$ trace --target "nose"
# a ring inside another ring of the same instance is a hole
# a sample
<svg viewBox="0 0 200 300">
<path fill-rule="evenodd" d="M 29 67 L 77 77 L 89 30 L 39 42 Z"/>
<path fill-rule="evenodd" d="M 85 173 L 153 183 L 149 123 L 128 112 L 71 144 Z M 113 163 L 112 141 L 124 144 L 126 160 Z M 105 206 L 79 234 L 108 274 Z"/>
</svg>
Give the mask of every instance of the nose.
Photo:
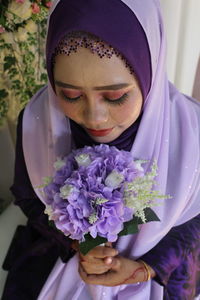
<svg viewBox="0 0 200 300">
<path fill-rule="evenodd" d="M 87 99 L 89 100 L 85 102 L 86 104 L 84 108 L 83 114 L 85 126 L 88 128 L 94 129 L 99 130 L 97 129 L 102 129 L 104 125 L 108 120 L 109 114 L 109 110 L 105 102 L 104 104 L 102 99 Z"/>
</svg>

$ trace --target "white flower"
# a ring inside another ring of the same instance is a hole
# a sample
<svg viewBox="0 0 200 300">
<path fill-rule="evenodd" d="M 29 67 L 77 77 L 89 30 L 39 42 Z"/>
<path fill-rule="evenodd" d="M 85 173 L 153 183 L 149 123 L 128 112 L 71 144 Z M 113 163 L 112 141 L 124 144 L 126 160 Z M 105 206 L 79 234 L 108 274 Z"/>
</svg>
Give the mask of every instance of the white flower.
<svg viewBox="0 0 200 300">
<path fill-rule="evenodd" d="M 109 201 L 109 200 L 105 198 L 101 198 L 99 197 L 95 199 L 95 204 L 99 205 L 105 203 Z"/>
<path fill-rule="evenodd" d="M 22 19 L 23 20 L 26 20 L 30 18 L 32 14 L 31 3 L 29 0 L 27 0 L 23 2 L 25 3 L 18 3 L 15 1 L 11 1 L 8 7 L 8 11 L 9 11 L 14 14 L 20 18 L 19 22 L 20 24 Z M 9 14 L 9 18 L 10 16 L 12 14 Z"/>
<path fill-rule="evenodd" d="M 114 189 L 119 187 L 122 182 L 123 182 L 124 178 L 124 176 L 120 173 L 118 173 L 118 172 L 114 170 L 115 171 L 113 171 L 109 174 L 105 180 L 105 185 Z"/>
<path fill-rule="evenodd" d="M 156 161 L 154 161 L 151 167 L 151 171 L 146 173 L 144 176 L 135 178 L 132 182 L 128 183 L 125 184 L 124 195 L 124 199 L 127 207 L 133 209 L 134 213 L 134 215 L 140 217 L 145 224 L 146 220 L 144 210 L 146 208 L 151 208 L 151 207 L 159 205 L 160 204 L 156 202 L 158 198 L 159 199 L 168 199 L 171 197 L 168 195 L 163 195 L 159 192 L 153 189 L 153 187 L 156 183 L 157 182 L 153 179 L 157 176 L 157 165 Z"/>
<path fill-rule="evenodd" d="M 76 156 L 75 155 L 75 160 L 76 160 L 79 166 L 84 166 L 86 167 L 91 164 L 91 160 L 89 155 L 87 154 L 81 154 Z"/>
<path fill-rule="evenodd" d="M 1 34 L 1 39 L 2 37 L 5 42 L 6 43 L 11 44 L 15 43 L 13 33 L 9 32 L 6 32 Z"/>
<path fill-rule="evenodd" d="M 53 214 L 53 210 L 51 206 L 49 205 L 47 205 L 44 212 L 46 214 L 49 216 L 49 220 L 54 220 Z"/>
<path fill-rule="evenodd" d="M 30 33 L 35 33 L 36 32 L 38 27 L 37 26 L 35 22 L 32 21 L 34 20 L 28 20 L 27 24 L 25 25 L 25 29 Z"/>
<path fill-rule="evenodd" d="M 144 168 L 140 165 L 145 163 L 148 161 L 142 160 L 134 160 L 135 168 L 136 166 L 137 170 L 144 172 Z"/>
<path fill-rule="evenodd" d="M 94 224 L 98 219 L 96 212 L 95 212 L 89 216 L 88 220 L 90 224 Z"/>
<path fill-rule="evenodd" d="M 25 28 L 21 27 L 19 27 L 17 33 L 16 32 L 16 36 L 18 40 L 18 41 L 23 42 L 27 40 L 27 30 Z"/>
<path fill-rule="evenodd" d="M 72 192 L 74 188 L 72 185 L 69 185 L 68 184 L 64 185 L 64 186 L 60 188 L 60 197 L 64 199 L 67 199 Z"/>
<path fill-rule="evenodd" d="M 54 163 L 54 167 L 57 171 L 58 170 L 64 166 L 65 165 L 65 161 L 60 159 L 61 158 L 57 158 L 56 162 Z"/>
</svg>

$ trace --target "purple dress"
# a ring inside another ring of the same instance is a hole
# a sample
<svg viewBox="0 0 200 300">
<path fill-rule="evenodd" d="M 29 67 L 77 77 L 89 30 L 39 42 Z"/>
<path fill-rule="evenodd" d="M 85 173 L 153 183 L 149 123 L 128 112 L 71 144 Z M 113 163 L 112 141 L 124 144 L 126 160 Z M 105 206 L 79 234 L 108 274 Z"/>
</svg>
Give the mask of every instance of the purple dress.
<svg viewBox="0 0 200 300">
<path fill-rule="evenodd" d="M 43 213 L 44 207 L 43 203 L 38 199 L 33 190 L 28 176 L 24 159 L 22 145 L 22 112 L 19 118 L 17 133 L 16 158 L 14 183 L 11 189 L 15 197 L 15 204 L 19 206 L 28 218 L 27 226 L 18 226 L 3 265 L 4 269 L 9 271 L 2 298 L 2 300 L 36 300 L 39 293 L 54 265 L 59 255 L 64 263 L 75 254 L 70 245 L 72 241 L 48 225 L 48 217 Z M 200 214 L 186 223 L 171 229 L 167 235 L 152 249 L 141 258 L 153 268 L 157 275 L 154 279 L 160 284 L 164 286 L 164 300 L 193 300 L 195 296 L 200 295 Z"/>
</svg>

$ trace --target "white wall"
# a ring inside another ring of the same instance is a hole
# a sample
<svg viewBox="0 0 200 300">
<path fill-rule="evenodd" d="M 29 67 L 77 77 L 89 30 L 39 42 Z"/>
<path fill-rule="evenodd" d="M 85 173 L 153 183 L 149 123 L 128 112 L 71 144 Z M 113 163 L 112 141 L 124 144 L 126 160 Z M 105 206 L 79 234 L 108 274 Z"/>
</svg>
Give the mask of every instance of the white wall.
<svg viewBox="0 0 200 300">
<path fill-rule="evenodd" d="M 164 20 L 167 36 L 168 45 L 167 64 L 168 76 L 170 80 L 174 83 L 179 90 L 188 95 L 192 95 L 194 80 L 197 66 L 200 53 L 200 0 L 161 0 L 161 4 L 163 11 Z"/>
</svg>

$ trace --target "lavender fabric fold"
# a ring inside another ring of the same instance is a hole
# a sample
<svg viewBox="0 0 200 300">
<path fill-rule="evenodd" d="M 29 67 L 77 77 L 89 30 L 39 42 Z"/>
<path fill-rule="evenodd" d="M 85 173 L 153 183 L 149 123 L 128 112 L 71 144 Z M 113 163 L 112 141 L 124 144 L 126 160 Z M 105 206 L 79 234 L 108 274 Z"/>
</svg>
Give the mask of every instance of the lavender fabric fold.
<svg viewBox="0 0 200 300">
<path fill-rule="evenodd" d="M 137 258 L 145 254 L 157 244 L 167 233 L 172 227 L 184 223 L 199 214 L 200 208 L 199 200 L 200 176 L 200 122 L 199 117 L 200 107 L 198 102 L 179 93 L 172 84 L 168 82 L 165 71 L 165 53 L 166 49 L 165 38 L 158 0 L 110 0 L 103 3 L 113 7 L 112 14 L 119 16 L 120 22 L 124 21 L 120 12 L 114 9 L 122 7 L 127 10 L 127 16 L 134 14 L 145 32 L 149 47 L 151 62 L 151 83 L 144 101 L 143 112 L 134 142 L 130 151 L 134 158 L 138 158 L 148 160 L 147 170 L 155 158 L 158 163 L 159 172 L 157 178 L 157 188 L 164 194 L 170 194 L 172 199 L 163 200 L 162 204 L 154 209 L 162 222 L 153 222 L 142 225 L 138 234 L 119 238 L 116 246 L 121 254 L 133 258 Z M 68 154 L 74 145 L 69 121 L 63 114 L 57 104 L 56 96 L 50 83 L 40 90 L 26 107 L 23 120 L 23 149 L 28 173 L 32 184 L 39 198 L 43 201 L 43 193 L 36 187 L 42 184 L 42 177 L 53 175 L 53 164 L 57 156 L 63 156 Z M 56 300 L 73 299 L 101 299 L 106 294 L 106 299 L 110 300 L 115 298 L 120 299 L 158 300 L 163 298 L 163 288 L 153 281 L 136 285 L 124 285 L 113 288 L 100 286 L 88 286 L 81 279 L 77 271 L 77 257 L 75 256 L 66 265 L 58 260 L 39 296 L 38 300 L 43 300 L 51 297 Z M 97 0 L 89 0 L 82 8 L 83 1 L 77 0 L 75 13 L 80 13 L 80 26 L 87 22 L 93 24 L 95 20 L 87 17 L 87 9 L 92 11 L 95 16 Z M 130 53 L 135 51 L 136 45 L 127 43 L 132 32 L 130 27 L 124 40 L 125 45 Z M 52 11 L 56 12 L 57 6 L 63 2 L 72 5 L 72 1 L 54 1 Z M 117 36 L 116 43 L 112 46 L 119 48 Z M 49 26 L 59 26 L 59 24 L 51 24 L 51 16 Z M 37 151 L 35 151 L 35 141 L 37 141 Z M 69 276 L 71 280 L 66 286 Z M 122 54 L 128 55 L 121 50 Z M 108 43 L 110 39 L 105 39 Z"/>
</svg>

